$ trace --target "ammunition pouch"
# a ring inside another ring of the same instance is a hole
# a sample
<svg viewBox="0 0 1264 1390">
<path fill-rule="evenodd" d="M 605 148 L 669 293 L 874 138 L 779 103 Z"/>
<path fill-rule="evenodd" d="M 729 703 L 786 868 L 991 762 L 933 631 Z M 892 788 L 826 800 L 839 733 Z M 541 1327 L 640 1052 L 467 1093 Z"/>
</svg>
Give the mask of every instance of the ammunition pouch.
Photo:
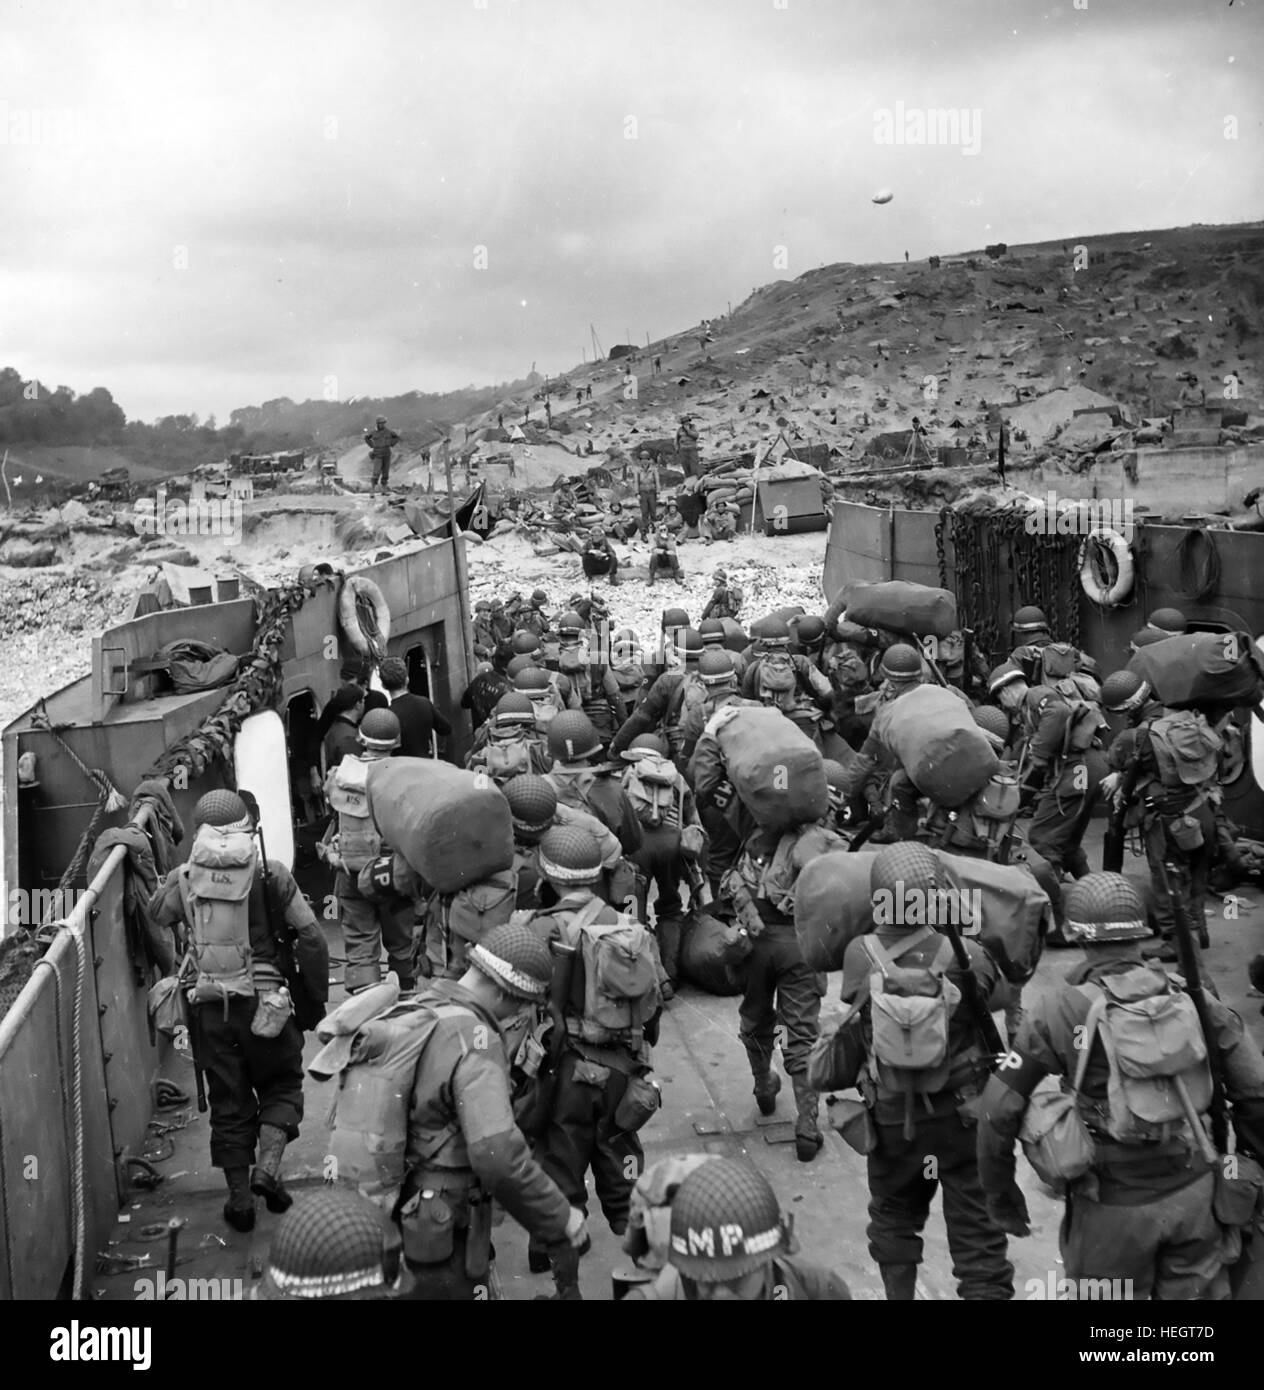
<svg viewBox="0 0 1264 1390">
<path fill-rule="evenodd" d="M 456 1213 L 441 1191 L 420 1186 L 401 1206 L 399 1216 L 405 1257 L 410 1263 L 421 1266 L 441 1264 L 451 1259 L 455 1250 Z"/>
</svg>

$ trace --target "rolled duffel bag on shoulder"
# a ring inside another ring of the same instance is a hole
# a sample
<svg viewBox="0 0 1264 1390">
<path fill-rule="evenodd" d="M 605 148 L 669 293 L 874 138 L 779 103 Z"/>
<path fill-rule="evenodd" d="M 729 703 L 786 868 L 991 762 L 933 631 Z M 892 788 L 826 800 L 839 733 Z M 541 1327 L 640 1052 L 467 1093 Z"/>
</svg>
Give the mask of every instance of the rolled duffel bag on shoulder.
<svg viewBox="0 0 1264 1390">
<path fill-rule="evenodd" d="M 802 956 L 811 969 L 826 972 L 841 969 L 847 944 L 872 926 L 871 867 L 878 853 L 869 851 L 855 853 L 834 851 L 809 860 L 796 881 L 794 910 L 795 928 Z"/>
<path fill-rule="evenodd" d="M 828 789 L 822 757 L 814 743 L 778 709 L 749 706 L 726 706 L 715 712 L 705 729 L 716 738 L 729 779 L 743 804 L 762 829 L 781 832 L 824 817 L 829 809 Z"/>
<path fill-rule="evenodd" d="M 370 764 L 367 785 L 369 810 L 383 838 L 430 887 L 442 893 L 453 893 L 476 881 L 486 879 L 512 867 L 514 860 L 512 820 L 508 802 L 486 774 L 461 770 L 438 760 L 395 756 Z"/>
<path fill-rule="evenodd" d="M 957 609 L 954 595 L 946 590 L 906 581 L 887 581 L 871 584 L 855 583 L 845 587 L 842 596 L 847 620 L 865 627 L 878 627 L 919 636 L 932 635 L 939 638 L 946 637 L 958 627 Z"/>
<path fill-rule="evenodd" d="M 999 768 L 999 759 L 972 715 L 970 705 L 951 689 L 924 684 L 909 691 L 882 708 L 874 722 L 873 731 L 895 755 L 920 792 L 947 809 L 956 809 L 988 783 Z"/>
<path fill-rule="evenodd" d="M 1161 702 L 1170 708 L 1212 703 L 1241 706 L 1256 706 L 1264 696 L 1264 658 L 1247 632 L 1214 633 L 1196 632 L 1176 635 L 1140 649 L 1128 663 L 1128 667 L 1148 682 Z"/>
<path fill-rule="evenodd" d="M 730 996 L 742 993 L 745 987 L 746 964 L 753 948 L 750 938 L 737 923 L 726 923 L 706 913 L 700 913 L 687 921 L 682 932 L 679 960 L 680 974 L 686 981 L 709 993 L 720 996 Z"/>
<path fill-rule="evenodd" d="M 965 937 L 980 941 L 1010 984 L 1023 984 L 1033 976 L 1040 959 L 1046 934 L 1053 924 L 1053 909 L 1049 898 L 1029 870 L 1017 865 L 1004 865 L 981 859 L 935 851 L 946 868 L 941 887 L 950 890 L 942 899 L 946 910 L 955 913 L 953 920 Z"/>
</svg>

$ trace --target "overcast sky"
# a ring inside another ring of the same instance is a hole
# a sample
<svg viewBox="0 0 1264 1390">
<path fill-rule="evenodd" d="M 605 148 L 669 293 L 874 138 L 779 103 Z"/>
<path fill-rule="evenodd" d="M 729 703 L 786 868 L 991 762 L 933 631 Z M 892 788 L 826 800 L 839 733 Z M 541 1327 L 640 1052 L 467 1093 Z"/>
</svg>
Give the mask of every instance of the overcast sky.
<svg viewBox="0 0 1264 1390">
<path fill-rule="evenodd" d="M 133 419 L 187 411 L 218 415 L 268 398 L 376 395 L 489 383 L 577 363 L 593 322 L 604 346 L 686 328 L 764 284 L 834 261 L 893 260 L 984 245 L 1261 217 L 1264 0 L 936 0 L 356 0 L 105 0 L 4 0 L 0 37 L 0 364 L 82 392 L 104 384 Z M 875 112 L 978 111 L 977 154 L 957 145 L 879 144 Z"/>
</svg>

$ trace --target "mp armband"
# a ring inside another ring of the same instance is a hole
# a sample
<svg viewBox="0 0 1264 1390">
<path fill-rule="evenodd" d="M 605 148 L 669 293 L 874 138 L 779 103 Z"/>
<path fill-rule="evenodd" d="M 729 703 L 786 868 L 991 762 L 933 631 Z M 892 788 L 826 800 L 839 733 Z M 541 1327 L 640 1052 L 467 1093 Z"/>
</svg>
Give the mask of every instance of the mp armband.
<svg viewBox="0 0 1264 1390">
<path fill-rule="evenodd" d="M 1024 1097 L 1030 1096 L 1038 1084 L 1048 1073 L 1046 1068 L 1033 1058 L 1012 1049 L 1001 1058 L 993 1076 L 1017 1094 Z"/>
</svg>

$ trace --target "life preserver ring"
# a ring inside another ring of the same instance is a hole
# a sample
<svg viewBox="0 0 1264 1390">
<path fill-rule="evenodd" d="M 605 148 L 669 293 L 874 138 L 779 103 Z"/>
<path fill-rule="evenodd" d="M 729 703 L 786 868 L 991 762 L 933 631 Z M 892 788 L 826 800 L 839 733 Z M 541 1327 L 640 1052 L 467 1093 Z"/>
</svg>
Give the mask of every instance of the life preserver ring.
<svg viewBox="0 0 1264 1390">
<path fill-rule="evenodd" d="M 1119 606 L 1132 590 L 1135 574 L 1134 561 L 1129 544 L 1121 534 L 1110 528 L 1099 528 L 1092 531 L 1082 545 L 1079 558 L 1080 581 L 1085 594 L 1096 604 L 1108 608 Z M 1115 562 L 1116 578 L 1108 589 L 1100 582 L 1094 570 L 1091 548 L 1095 541 L 1107 550 Z"/>
<path fill-rule="evenodd" d="M 339 623 L 347 640 L 358 655 L 365 656 L 379 655 L 389 635 L 391 616 L 384 595 L 375 582 L 361 575 L 352 575 L 345 580 L 338 601 Z M 364 631 L 358 610 L 362 602 L 372 607 L 378 631 L 370 636 Z M 380 649 L 376 654 L 373 649 L 375 645 Z"/>
</svg>

